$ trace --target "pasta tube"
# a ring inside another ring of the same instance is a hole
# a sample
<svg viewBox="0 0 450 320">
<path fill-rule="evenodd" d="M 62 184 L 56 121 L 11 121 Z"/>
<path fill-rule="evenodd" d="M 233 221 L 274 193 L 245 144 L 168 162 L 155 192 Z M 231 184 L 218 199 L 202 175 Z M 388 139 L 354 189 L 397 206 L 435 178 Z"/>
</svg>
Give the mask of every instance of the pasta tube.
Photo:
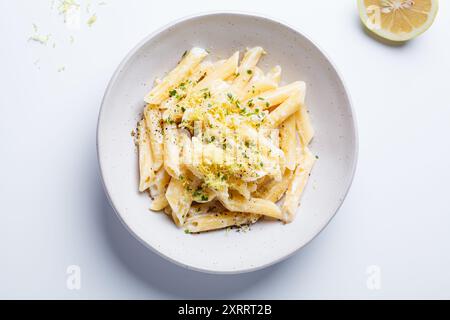
<svg viewBox="0 0 450 320">
<path fill-rule="evenodd" d="M 259 219 L 259 215 L 252 214 L 248 214 L 237 212 L 220 212 L 216 213 L 210 213 L 191 217 L 186 220 L 185 230 L 190 233 L 195 233 L 221 229 L 233 226 L 238 226 L 255 223 Z"/>
<path fill-rule="evenodd" d="M 301 196 L 309 177 L 311 171 L 315 162 L 315 158 L 309 149 L 305 148 L 304 151 L 303 163 L 297 167 L 295 171 L 294 176 L 288 189 L 286 195 L 282 208 L 283 220 L 288 223 L 293 221 L 295 217 L 296 209 L 298 208 Z"/>
<path fill-rule="evenodd" d="M 138 126 L 138 133 L 137 140 L 138 144 L 139 160 L 139 170 L 140 176 L 139 191 L 142 192 L 148 189 L 151 183 L 154 178 L 154 173 L 152 169 L 152 157 L 150 144 L 150 140 L 147 136 L 147 132 L 145 122 L 141 120 Z"/>
<path fill-rule="evenodd" d="M 157 85 L 156 85 L 144 99 L 145 102 L 149 104 L 159 105 L 166 99 L 169 97 L 169 91 L 173 88 L 181 83 L 184 78 L 189 75 L 189 74 L 208 54 L 205 49 L 194 47 L 185 55 L 177 66 Z"/>
</svg>

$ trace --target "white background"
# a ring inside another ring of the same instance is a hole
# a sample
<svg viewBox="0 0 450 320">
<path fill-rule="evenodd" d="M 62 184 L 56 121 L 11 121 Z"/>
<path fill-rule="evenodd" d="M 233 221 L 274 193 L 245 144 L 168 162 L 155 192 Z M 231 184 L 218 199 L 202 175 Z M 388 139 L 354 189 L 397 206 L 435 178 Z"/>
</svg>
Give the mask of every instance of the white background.
<svg viewBox="0 0 450 320">
<path fill-rule="evenodd" d="M 97 13 L 98 20 L 90 29 L 85 23 L 89 16 L 83 8 L 80 30 L 69 31 L 55 10 L 50 10 L 50 0 L 0 0 L 0 151 L 0 298 L 321 298 L 450 298 L 450 2 L 441 0 L 439 13 L 433 27 L 422 36 L 404 46 L 393 47 L 382 44 L 367 36 L 360 26 L 355 0 L 287 1 L 198 1 L 108 0 L 106 5 L 98 7 L 94 0 L 91 11 Z M 138 243 L 119 222 L 107 201 L 101 186 L 95 146 L 96 122 L 101 100 L 108 81 L 120 61 L 133 46 L 151 32 L 174 19 L 193 13 L 221 9 L 260 12 L 285 21 L 301 30 L 327 52 L 342 74 L 353 100 L 360 134 L 360 156 L 355 180 L 343 207 L 329 225 L 312 243 L 288 260 L 262 271 L 234 276 L 217 276 L 188 271 L 167 262 Z M 81 290 L 67 290 L 66 267 L 78 264 L 81 268 Z M 382 288 L 372 291 L 367 286 L 367 268 L 372 265 L 380 266 Z M 52 33 L 48 46 L 26 41 L 33 32 L 32 23 L 36 23 L 41 33 Z M 75 42 L 70 44 L 69 35 L 74 35 Z"/>
</svg>

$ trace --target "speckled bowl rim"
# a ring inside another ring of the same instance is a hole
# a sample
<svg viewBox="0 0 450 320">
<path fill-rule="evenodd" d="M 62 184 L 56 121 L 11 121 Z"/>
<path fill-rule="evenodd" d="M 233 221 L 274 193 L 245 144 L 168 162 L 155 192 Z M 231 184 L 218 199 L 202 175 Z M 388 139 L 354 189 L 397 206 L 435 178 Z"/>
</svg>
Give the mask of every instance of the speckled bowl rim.
<svg viewBox="0 0 450 320">
<path fill-rule="evenodd" d="M 251 272 L 263 269 L 287 259 L 314 240 L 329 224 L 341 207 L 347 196 L 355 176 L 359 153 L 359 140 L 356 116 L 351 97 L 341 74 L 326 52 L 321 48 L 304 33 L 287 23 L 278 19 L 264 14 L 245 11 L 209 11 L 190 15 L 174 20 L 151 33 L 138 43 L 123 59 L 115 71 L 109 82 L 102 100 L 97 123 L 96 142 L 97 155 L 101 176 L 102 184 L 108 200 L 120 221 L 133 236 L 146 247 L 165 259 L 177 265 L 187 269 L 210 274 L 239 274 Z M 123 68 L 136 53 L 150 40 L 166 30 L 180 23 L 204 17 L 218 15 L 232 15 L 263 19 L 278 24 L 299 34 L 312 44 L 326 59 L 331 65 L 340 81 L 348 102 L 353 126 L 354 151 L 354 155 L 351 166 L 351 173 L 348 177 L 344 194 L 339 203 L 335 211 L 319 231 L 308 241 L 296 247 L 287 254 L 262 265 L 238 270 L 222 271 L 206 269 L 185 264 L 166 255 L 153 247 L 136 234 L 131 228 L 123 219 L 111 197 L 105 182 L 104 175 L 103 166 L 100 154 L 99 139 L 99 135 L 102 116 L 105 110 L 104 106 L 111 89 Z"/>
</svg>

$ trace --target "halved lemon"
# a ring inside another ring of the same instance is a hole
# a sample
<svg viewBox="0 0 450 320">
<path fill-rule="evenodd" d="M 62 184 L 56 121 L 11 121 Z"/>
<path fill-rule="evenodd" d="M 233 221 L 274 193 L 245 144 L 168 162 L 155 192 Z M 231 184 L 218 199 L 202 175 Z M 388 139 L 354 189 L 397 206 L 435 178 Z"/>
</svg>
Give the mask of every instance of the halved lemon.
<svg viewBox="0 0 450 320">
<path fill-rule="evenodd" d="M 357 0 L 359 9 L 360 17 L 364 25 L 371 31 L 377 35 L 385 39 L 402 42 L 414 38 L 427 30 L 432 24 L 436 16 L 438 9 L 438 0 Z"/>
</svg>

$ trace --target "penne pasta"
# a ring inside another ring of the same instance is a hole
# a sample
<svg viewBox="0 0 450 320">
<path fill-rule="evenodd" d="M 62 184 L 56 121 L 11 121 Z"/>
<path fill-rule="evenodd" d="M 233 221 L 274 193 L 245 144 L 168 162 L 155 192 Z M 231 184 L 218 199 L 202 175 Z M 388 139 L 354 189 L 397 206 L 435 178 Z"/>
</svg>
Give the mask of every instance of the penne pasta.
<svg viewBox="0 0 450 320">
<path fill-rule="evenodd" d="M 295 82 L 290 84 L 276 89 L 265 92 L 256 97 L 252 99 L 253 105 L 254 103 L 254 108 L 267 109 L 271 108 L 275 106 L 279 105 L 287 100 L 291 96 L 299 90 L 301 97 L 304 96 L 305 89 L 306 87 L 305 83 L 300 81 Z M 245 104 L 248 105 L 250 101 L 246 100 Z"/>
<path fill-rule="evenodd" d="M 206 77 L 199 82 L 196 87 L 197 90 L 201 90 L 208 87 L 213 81 L 219 79 L 224 80 L 233 75 L 237 72 L 239 57 L 239 52 L 235 52 L 230 58 L 225 61 L 220 63 L 217 67 L 213 69 L 211 73 L 207 74 Z"/>
<path fill-rule="evenodd" d="M 183 98 L 195 87 L 197 83 L 218 66 L 219 62 L 215 64 L 209 61 L 203 61 L 193 70 L 191 75 L 187 78 L 182 81 L 176 88 L 169 93 L 169 97 L 160 104 L 159 108 L 163 110 L 172 110 L 172 114 L 177 107 L 178 102 Z"/>
<path fill-rule="evenodd" d="M 161 124 L 161 113 L 157 107 L 148 104 L 144 110 L 144 117 L 148 132 L 148 135 L 150 139 L 152 155 L 153 162 L 152 165 L 154 171 L 158 171 L 163 164 L 163 134 Z"/>
<path fill-rule="evenodd" d="M 172 216 L 173 220 L 177 226 L 182 226 L 189 210 L 192 202 L 192 196 L 190 192 L 186 189 L 181 181 L 177 179 L 173 178 L 170 181 L 170 182 L 165 195 L 170 206 L 172 210 Z"/>
<path fill-rule="evenodd" d="M 268 115 L 266 119 L 266 127 L 271 128 L 275 128 L 279 127 L 282 123 L 298 110 L 300 106 L 300 91 L 295 91 L 289 98 Z"/>
<path fill-rule="evenodd" d="M 239 67 L 237 77 L 233 80 L 231 91 L 235 93 L 239 97 L 243 96 L 243 92 L 242 92 L 249 81 L 252 77 L 255 70 L 256 65 L 264 52 L 263 48 L 259 47 L 255 47 L 248 50 L 245 55 Z"/>
<path fill-rule="evenodd" d="M 256 193 L 255 196 L 264 199 L 274 202 L 276 202 L 280 200 L 287 190 L 291 182 L 293 175 L 293 171 L 289 170 L 286 170 L 281 181 L 277 181 L 273 180 L 261 186 Z"/>
<path fill-rule="evenodd" d="M 297 144 L 295 115 L 291 115 L 287 120 L 282 123 L 280 130 L 280 141 L 281 149 L 284 153 L 285 161 L 284 163 L 286 168 L 293 171 L 295 168 L 297 163 L 296 156 L 296 148 Z"/>
<path fill-rule="evenodd" d="M 254 74 L 251 80 L 247 85 L 244 90 L 242 96 L 243 99 L 246 100 L 252 97 L 259 95 L 263 92 L 270 91 L 268 90 L 276 89 L 278 86 L 279 79 L 277 79 L 277 75 L 270 73 L 266 76 L 264 74 L 259 68 L 255 68 Z M 277 70 L 272 70 L 275 72 Z"/>
<path fill-rule="evenodd" d="M 137 140 L 138 144 L 139 160 L 139 172 L 140 178 L 139 187 L 139 191 L 142 192 L 148 189 L 150 185 L 154 178 L 154 173 L 152 167 L 152 156 L 151 152 L 150 139 L 148 138 L 145 123 L 142 119 L 138 126 Z"/>
<path fill-rule="evenodd" d="M 160 195 L 153 200 L 151 204 L 150 209 L 154 211 L 160 211 L 165 209 L 169 204 L 167 199 L 163 193 L 162 195 Z"/>
<path fill-rule="evenodd" d="M 225 208 L 231 211 L 260 214 L 277 219 L 283 219 L 282 213 L 279 207 L 274 203 L 268 200 L 257 198 L 251 198 L 247 200 L 243 197 L 238 195 L 234 195 L 233 198 L 226 198 L 222 196 L 218 196 L 219 201 L 222 203 Z"/>
<path fill-rule="evenodd" d="M 282 206 L 283 221 L 288 223 L 293 221 L 297 209 L 300 201 L 301 195 L 304 189 L 309 177 L 311 171 L 316 159 L 313 155 L 309 150 L 305 147 L 303 161 L 301 165 L 297 166 L 292 180 L 286 193 L 286 197 Z"/>
<path fill-rule="evenodd" d="M 248 187 L 248 183 L 247 183 L 243 181 L 236 181 L 233 185 L 232 189 L 235 190 L 247 200 L 249 200 L 251 196 L 251 193 Z"/>
<path fill-rule="evenodd" d="M 300 110 L 296 112 L 295 117 L 295 121 L 297 130 L 303 146 L 308 146 L 312 139 L 314 135 L 314 130 L 312 126 L 308 112 L 303 104 L 300 105 Z"/>
<path fill-rule="evenodd" d="M 207 54 L 203 49 L 193 48 L 183 56 L 178 65 L 161 80 L 155 83 L 154 87 L 144 99 L 147 103 L 144 109 L 143 118 L 138 125 L 136 142 L 139 148 L 139 191 L 148 191 L 152 199 L 149 209 L 163 212 L 172 218 L 176 226 L 184 228 L 187 233 L 195 233 L 255 223 L 261 216 L 288 222 L 292 221 L 315 160 L 308 148 L 314 133 L 305 105 L 306 83 L 298 81 L 279 87 L 281 79 L 281 66 L 276 66 L 265 73 L 257 66 L 264 52 L 263 48 L 257 46 L 247 50 L 239 65 L 239 51 L 226 59 L 213 62 L 204 60 Z"/>
<path fill-rule="evenodd" d="M 155 174 L 155 177 L 152 182 L 149 189 L 150 193 L 150 196 L 154 199 L 159 198 L 164 196 L 168 185 L 170 181 L 170 177 L 164 168 L 165 167 L 161 167 Z"/>
<path fill-rule="evenodd" d="M 144 99 L 145 102 L 149 104 L 158 105 L 168 98 L 170 94 L 170 90 L 181 83 L 189 74 L 208 54 L 204 49 L 195 47 L 188 52 L 182 59 L 180 63 L 165 77 L 162 80 L 158 85 L 156 85 Z"/>
<path fill-rule="evenodd" d="M 179 141 L 178 130 L 176 125 L 171 123 L 164 123 L 164 150 L 163 154 L 164 166 L 169 175 L 178 180 L 181 175 L 180 163 L 181 145 Z"/>
<path fill-rule="evenodd" d="M 217 213 L 210 213 L 191 217 L 187 219 L 185 225 L 185 229 L 187 233 L 196 233 L 214 230 L 221 229 L 233 226 L 240 226 L 248 224 L 253 224 L 259 219 L 259 215 L 252 214 L 248 214 L 237 212 L 219 212 Z"/>
<path fill-rule="evenodd" d="M 206 187 L 202 186 L 197 186 L 197 187 L 192 193 L 192 200 L 198 203 L 208 203 L 212 201 L 216 198 L 216 195 L 214 191 Z"/>
<path fill-rule="evenodd" d="M 271 81 L 277 85 L 278 85 L 281 80 L 281 76 L 282 68 L 278 65 L 273 68 L 267 73 L 266 78 Z"/>
<path fill-rule="evenodd" d="M 214 200 L 209 202 L 196 204 L 192 204 L 192 205 L 189 210 L 188 213 L 187 217 L 189 218 L 195 216 L 201 215 L 213 212 L 221 212 L 225 211 L 225 209 L 221 204 L 219 201 Z"/>
</svg>

